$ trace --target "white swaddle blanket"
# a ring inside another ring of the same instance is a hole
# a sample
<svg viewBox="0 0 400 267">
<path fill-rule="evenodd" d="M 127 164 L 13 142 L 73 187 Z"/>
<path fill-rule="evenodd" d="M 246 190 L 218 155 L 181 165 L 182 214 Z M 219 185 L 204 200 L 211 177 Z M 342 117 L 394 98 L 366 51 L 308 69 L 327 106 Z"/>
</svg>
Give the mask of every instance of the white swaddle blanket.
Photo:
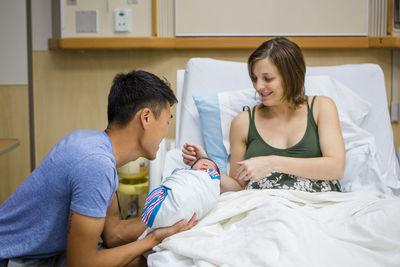
<svg viewBox="0 0 400 267">
<path fill-rule="evenodd" d="M 193 213 L 196 213 L 198 221 L 216 206 L 220 193 L 220 177 L 218 173 L 210 168 L 208 171 L 184 168 L 173 170 L 172 174 L 165 179 L 161 186 L 153 190 L 147 197 L 144 206 L 142 216 L 142 221 L 148 226 L 153 229 L 157 228 L 170 226 L 182 219 L 188 220 L 192 217 Z"/>
</svg>

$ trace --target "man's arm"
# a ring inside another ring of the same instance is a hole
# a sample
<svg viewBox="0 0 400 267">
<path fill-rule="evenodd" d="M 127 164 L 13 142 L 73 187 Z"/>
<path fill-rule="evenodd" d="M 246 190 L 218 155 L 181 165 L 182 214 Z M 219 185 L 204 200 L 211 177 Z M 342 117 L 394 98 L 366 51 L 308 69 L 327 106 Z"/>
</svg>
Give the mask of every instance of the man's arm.
<svg viewBox="0 0 400 267">
<path fill-rule="evenodd" d="M 196 215 L 188 222 L 182 220 L 176 224 L 170 227 L 162 228 L 158 229 L 147 235 L 144 239 L 133 242 L 117 247 L 98 251 L 97 248 L 99 238 L 103 230 L 105 222 L 105 218 L 97 218 L 85 216 L 71 211 L 69 221 L 67 237 L 67 262 L 68 266 L 116 266 L 125 266 L 138 256 L 149 250 L 167 237 L 178 232 L 190 229 L 196 222 Z"/>
<path fill-rule="evenodd" d="M 102 238 L 106 246 L 110 248 L 123 245 L 137 240 L 137 239 L 144 231 L 148 227 L 142 222 L 140 217 L 127 220 L 120 220 L 119 215 L 118 206 L 118 202 L 115 193 L 111 204 L 107 211 L 104 227 L 102 234 Z"/>
<path fill-rule="evenodd" d="M 136 257 L 158 244 L 157 240 L 151 237 L 122 246 L 116 248 L 97 251 L 97 248 L 100 235 L 103 229 L 105 218 L 95 218 L 82 215 L 72 211 L 70 212 L 69 227 L 67 237 L 67 258 L 68 266 L 122 266 L 126 265 Z"/>
</svg>

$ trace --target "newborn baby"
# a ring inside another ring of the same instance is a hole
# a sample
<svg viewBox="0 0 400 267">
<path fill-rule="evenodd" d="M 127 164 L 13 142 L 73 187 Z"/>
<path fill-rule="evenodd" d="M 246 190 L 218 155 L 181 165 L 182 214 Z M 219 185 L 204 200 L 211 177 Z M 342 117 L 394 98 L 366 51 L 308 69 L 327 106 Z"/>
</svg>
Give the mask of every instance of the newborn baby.
<svg viewBox="0 0 400 267">
<path fill-rule="evenodd" d="M 144 206 L 142 216 L 142 221 L 149 227 L 154 229 L 156 228 L 170 226 L 182 219 L 189 220 L 195 212 L 198 220 L 202 218 L 217 204 L 220 193 L 220 178 L 218 166 L 211 159 L 205 158 L 200 158 L 189 168 L 183 168 L 175 169 L 170 176 L 166 177 L 161 186 L 153 190 L 147 197 Z"/>
</svg>

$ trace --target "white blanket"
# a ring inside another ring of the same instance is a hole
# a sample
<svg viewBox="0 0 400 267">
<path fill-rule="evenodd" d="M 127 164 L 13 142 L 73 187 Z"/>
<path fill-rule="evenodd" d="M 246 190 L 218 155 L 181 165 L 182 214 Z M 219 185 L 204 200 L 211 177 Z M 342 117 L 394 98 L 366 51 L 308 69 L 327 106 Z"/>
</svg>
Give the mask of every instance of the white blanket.
<svg viewBox="0 0 400 267">
<path fill-rule="evenodd" d="M 202 219 L 207 213 L 215 207 L 220 196 L 220 177 L 218 173 L 211 169 L 207 171 L 182 168 L 175 171 L 163 181 L 162 186 L 156 189 L 147 196 L 143 209 L 142 220 L 144 222 L 153 229 L 170 226 L 182 219 L 190 220 L 195 212 L 198 219 Z"/>
<path fill-rule="evenodd" d="M 380 199 L 370 194 L 360 193 L 343 193 L 333 192 L 315 193 L 281 190 L 248 190 L 232 193 L 226 193 L 222 195 L 216 207 L 191 230 L 177 234 L 166 239 L 154 249 L 158 252 L 147 257 L 149 266 L 177 267 L 184 266 L 236 266 L 240 267 L 267 266 L 317 266 L 353 267 L 358 266 L 400 266 L 400 199 Z"/>
</svg>

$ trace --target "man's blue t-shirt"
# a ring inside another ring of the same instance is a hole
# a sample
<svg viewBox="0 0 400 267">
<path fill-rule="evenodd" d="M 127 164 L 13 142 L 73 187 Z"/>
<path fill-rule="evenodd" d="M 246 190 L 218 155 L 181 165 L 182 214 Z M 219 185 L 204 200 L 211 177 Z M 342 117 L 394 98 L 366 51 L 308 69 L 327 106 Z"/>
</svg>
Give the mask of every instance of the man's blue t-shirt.
<svg viewBox="0 0 400 267">
<path fill-rule="evenodd" d="M 0 207 L 0 260 L 17 257 L 34 258 L 49 257 L 63 252 L 66 248 L 67 224 L 70 210 L 91 217 L 104 217 L 118 186 L 118 178 L 111 140 L 105 132 L 97 132 L 89 130 L 78 130 L 61 139 L 51 150 L 41 163 L 24 182 Z"/>
</svg>

